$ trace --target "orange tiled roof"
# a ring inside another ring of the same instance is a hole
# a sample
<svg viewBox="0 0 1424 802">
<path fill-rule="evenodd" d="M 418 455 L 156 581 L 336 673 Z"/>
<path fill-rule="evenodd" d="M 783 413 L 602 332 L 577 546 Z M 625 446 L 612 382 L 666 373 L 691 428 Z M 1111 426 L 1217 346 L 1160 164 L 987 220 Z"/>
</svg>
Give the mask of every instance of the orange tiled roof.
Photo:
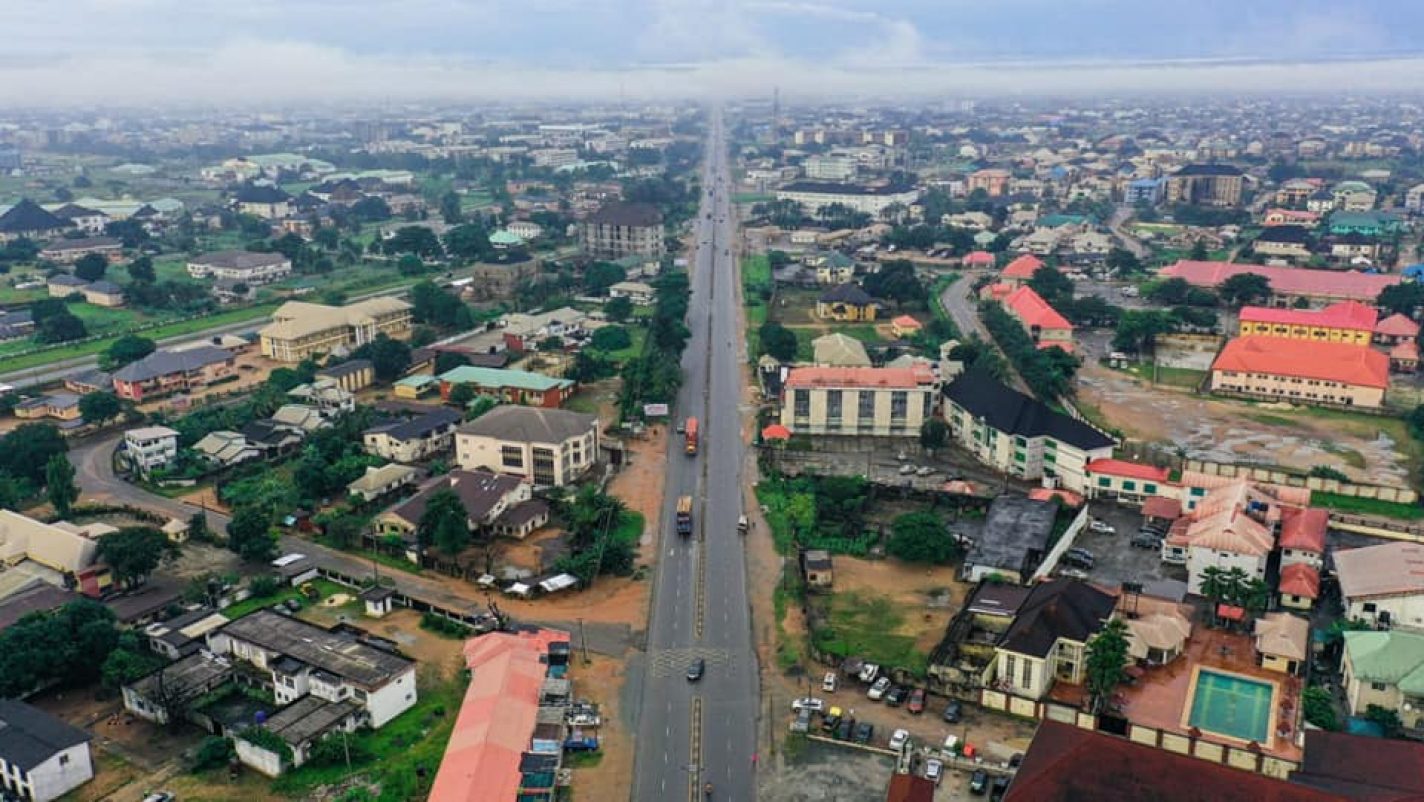
<svg viewBox="0 0 1424 802">
<path fill-rule="evenodd" d="M 1031 254 L 1024 254 L 1009 262 L 1001 273 L 1001 277 L 1006 278 L 1031 279 L 1036 270 L 1044 266 L 1044 262 Z"/>
<path fill-rule="evenodd" d="M 1309 508 L 1300 510 L 1283 510 L 1279 544 L 1281 548 L 1308 551 L 1320 554 L 1324 553 L 1328 527 L 1329 511 L 1322 508 Z"/>
<path fill-rule="evenodd" d="M 966 266 L 993 266 L 995 259 L 990 252 L 979 250 L 968 254 L 963 258 L 962 263 Z"/>
<path fill-rule="evenodd" d="M 1247 335 L 1228 342 L 1212 365 L 1212 370 L 1252 373 L 1332 381 L 1355 386 L 1387 388 L 1389 371 L 1388 357 L 1380 352 L 1348 343 L 1331 343 Z"/>
<path fill-rule="evenodd" d="M 898 368 L 854 367 L 800 367 L 791 369 L 784 384 L 787 388 L 804 387 L 827 387 L 900 388 L 911 389 L 933 381 L 933 374 L 927 366 L 918 365 L 914 367 Z"/>
<path fill-rule="evenodd" d="M 1165 278 L 1179 277 L 1198 287 L 1216 287 L 1228 278 L 1241 273 L 1253 273 L 1267 277 L 1273 291 L 1277 294 L 1331 296 L 1373 302 L 1385 287 L 1399 284 L 1401 279 L 1399 275 L 1369 274 L 1352 271 L 1333 271 L 1210 261 L 1181 260 L 1159 271 L 1159 275 Z"/>
<path fill-rule="evenodd" d="M 1415 362 L 1419 361 L 1419 351 L 1418 346 L 1415 342 L 1409 341 L 1398 343 L 1392 347 L 1389 353 L 1390 358 L 1397 361 L 1411 362 Z"/>
<path fill-rule="evenodd" d="M 1003 302 L 1026 326 L 1035 326 L 1041 329 L 1048 329 L 1073 331 L 1072 324 L 1052 307 L 1029 286 L 1021 286 L 1007 295 Z"/>
<path fill-rule="evenodd" d="M 1379 321 L 1375 328 L 1375 332 L 1384 335 L 1400 337 L 1417 337 L 1420 331 L 1420 325 L 1403 314 L 1395 313 Z"/>
<path fill-rule="evenodd" d="M 1314 326 L 1352 330 L 1373 331 L 1379 314 L 1375 308 L 1356 301 L 1344 301 L 1327 306 L 1320 310 L 1299 310 L 1249 306 L 1241 308 L 1239 318 L 1243 322 L 1256 322 L 1287 325 Z"/>
<path fill-rule="evenodd" d="M 1278 589 L 1280 593 L 1311 599 L 1319 598 L 1320 580 L 1318 571 L 1311 565 L 1304 563 L 1294 563 L 1281 568 Z"/>
<path fill-rule="evenodd" d="M 902 315 L 893 319 L 892 323 L 895 327 L 903 329 L 911 328 L 916 329 L 922 328 L 922 324 L 913 317 L 909 315 Z"/>
<path fill-rule="evenodd" d="M 1170 473 L 1167 469 L 1124 460 L 1108 459 L 1097 459 L 1086 463 L 1086 469 L 1089 474 L 1106 474 L 1166 483 Z"/>
</svg>

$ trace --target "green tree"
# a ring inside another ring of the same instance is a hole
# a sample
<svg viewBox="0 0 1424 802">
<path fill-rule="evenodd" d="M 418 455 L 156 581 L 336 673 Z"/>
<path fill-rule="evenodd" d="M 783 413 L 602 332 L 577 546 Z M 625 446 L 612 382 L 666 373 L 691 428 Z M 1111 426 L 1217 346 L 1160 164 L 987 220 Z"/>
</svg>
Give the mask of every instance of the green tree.
<svg viewBox="0 0 1424 802">
<path fill-rule="evenodd" d="M 75 482 L 75 468 L 64 454 L 56 454 L 51 456 L 45 466 L 45 481 L 47 498 L 60 517 L 68 517 L 74 502 L 79 498 L 79 490 Z"/>
<path fill-rule="evenodd" d="M 161 667 L 164 661 L 146 650 L 136 642 L 136 636 L 130 632 L 120 634 L 120 646 L 112 651 L 103 662 L 100 673 L 101 685 L 110 692 L 117 692 L 125 685 L 138 679 Z"/>
<path fill-rule="evenodd" d="M 1313 685 L 1304 689 L 1301 695 L 1302 707 L 1305 719 L 1308 723 L 1325 730 L 1333 731 L 1339 729 L 1339 723 L 1336 711 L 1329 691 L 1321 687 Z"/>
<path fill-rule="evenodd" d="M 156 349 L 156 343 L 151 339 L 137 335 L 129 334 L 120 337 L 112 343 L 105 353 L 108 369 L 115 370 L 152 354 Z"/>
<path fill-rule="evenodd" d="M 463 220 L 463 214 L 461 200 L 458 194 L 451 189 L 441 195 L 439 203 L 442 220 L 448 225 L 457 225 Z"/>
<path fill-rule="evenodd" d="M 397 270 L 403 276 L 417 276 L 425 272 L 426 266 L 421 258 L 413 254 L 405 254 L 400 256 L 397 262 Z"/>
<path fill-rule="evenodd" d="M 103 255 L 91 253 L 81 257 L 74 263 L 74 272 L 75 276 L 86 281 L 97 281 L 103 278 L 108 266 L 108 261 Z"/>
<path fill-rule="evenodd" d="M 102 666 L 119 641 L 113 613 L 104 605 L 89 599 L 78 599 L 55 610 L 28 614 L 0 634 L 0 697 L 19 697 L 41 686 L 53 683 L 80 685 L 91 683 L 99 678 Z"/>
<path fill-rule="evenodd" d="M 1185 279 L 1178 277 L 1172 277 L 1156 283 L 1146 292 L 1146 298 L 1152 302 L 1170 306 L 1174 306 L 1185 303 L 1192 287 Z"/>
<path fill-rule="evenodd" d="M 1375 704 L 1368 704 L 1365 714 L 1366 719 L 1379 725 L 1387 738 L 1397 738 L 1403 727 L 1403 724 L 1396 710 Z"/>
<path fill-rule="evenodd" d="M 923 422 L 920 432 L 920 444 L 927 449 L 936 449 L 945 446 L 948 442 L 950 431 L 949 427 L 943 419 L 935 417 L 930 417 Z"/>
<path fill-rule="evenodd" d="M 483 225 L 475 224 L 465 224 L 453 227 L 445 234 L 444 243 L 447 252 L 454 256 L 467 259 L 477 259 L 486 258 L 494 252 L 486 231 Z"/>
<path fill-rule="evenodd" d="M 52 344 L 81 339 L 87 336 L 88 332 L 82 320 L 66 310 L 47 318 L 42 323 L 38 323 L 36 337 L 39 342 L 46 344 Z"/>
<path fill-rule="evenodd" d="M 927 297 L 926 291 L 916 274 L 912 262 L 903 259 L 884 262 L 878 271 L 865 277 L 863 284 L 865 291 L 875 297 L 901 305 L 913 303 L 923 304 Z"/>
<path fill-rule="evenodd" d="M 205 541 L 211 538 L 211 533 L 209 529 L 206 514 L 199 510 L 191 515 L 188 522 L 188 537 L 193 540 L 200 541 Z"/>
<path fill-rule="evenodd" d="M 1377 305 L 1387 312 L 1401 314 L 1414 319 L 1422 306 L 1424 308 L 1424 283 L 1416 282 L 1405 282 L 1385 287 L 1377 297 Z"/>
<path fill-rule="evenodd" d="M 617 351 L 630 347 L 632 343 L 631 336 L 626 328 L 619 326 L 606 326 L 596 330 L 593 334 L 591 340 L 592 347 L 604 351 Z"/>
<path fill-rule="evenodd" d="M 401 377 L 409 366 L 411 361 L 411 353 L 408 344 L 381 333 L 372 341 L 353 351 L 353 358 L 362 358 L 371 360 L 376 378 L 384 382 L 392 382 Z"/>
<path fill-rule="evenodd" d="M 350 549 L 359 543 L 364 524 L 360 517 L 349 514 L 337 514 L 324 521 L 323 528 L 326 542 L 336 548 L 343 549 Z"/>
<path fill-rule="evenodd" d="M 176 556 L 177 550 L 162 531 L 149 527 L 128 527 L 106 536 L 99 541 L 97 555 L 110 566 L 116 581 L 122 585 L 130 588 L 140 586 L 163 560 Z"/>
<path fill-rule="evenodd" d="M 551 335 L 540 340 L 537 344 L 537 350 L 541 352 L 554 352 L 561 351 L 564 347 L 564 342 L 562 338 L 556 335 Z"/>
<path fill-rule="evenodd" d="M 781 362 L 790 362 L 795 359 L 798 348 L 798 341 L 795 332 L 775 321 L 767 321 L 761 325 L 758 331 L 758 343 L 762 354 L 769 355 Z"/>
<path fill-rule="evenodd" d="M 448 404 L 462 410 L 466 409 L 479 393 L 474 385 L 469 383 L 461 383 L 453 386 L 448 395 Z"/>
<path fill-rule="evenodd" d="M 269 526 L 270 518 L 267 511 L 255 505 L 248 505 L 236 509 L 227 527 L 228 547 L 247 562 L 265 562 L 271 560 L 276 550 L 275 538 L 271 535 Z"/>
<path fill-rule="evenodd" d="M 611 299 L 604 304 L 604 311 L 609 320 L 620 323 L 625 321 L 632 315 L 633 309 L 633 305 L 631 299 L 625 296 L 620 296 Z"/>
<path fill-rule="evenodd" d="M 1226 576 L 1225 570 L 1216 566 L 1206 566 L 1202 572 L 1202 581 L 1200 585 L 1200 593 L 1214 605 L 1227 597 L 1230 592 L 1230 584 Z"/>
<path fill-rule="evenodd" d="M 436 356 L 434 367 L 434 372 L 437 376 L 461 366 L 468 366 L 470 362 L 469 358 L 464 354 L 458 352 L 448 351 L 441 351 Z"/>
<path fill-rule="evenodd" d="M 591 295 L 603 295 L 610 286 L 626 279 L 626 270 L 619 265 L 609 262 L 594 262 L 587 267 L 584 274 L 584 287 Z"/>
<path fill-rule="evenodd" d="M 0 471 L 7 475 L 26 480 L 35 487 L 44 484 L 47 463 L 56 455 L 63 455 L 67 450 L 67 443 L 56 427 L 47 423 L 27 423 L 20 426 L 0 438 Z"/>
<path fill-rule="evenodd" d="M 1204 238 L 1198 238 L 1193 244 L 1189 253 L 1189 259 L 1197 261 L 1206 261 L 1209 257 L 1209 252 Z"/>
<path fill-rule="evenodd" d="M 957 541 L 950 534 L 946 526 L 939 516 L 931 512 L 913 512 L 898 516 L 892 523 L 892 534 L 886 546 L 887 553 L 905 561 L 938 564 L 945 564 L 954 558 L 959 550 Z"/>
<path fill-rule="evenodd" d="M 156 274 L 151 258 L 145 255 L 132 260 L 126 268 L 132 282 L 152 283 L 157 280 Z"/>
<path fill-rule="evenodd" d="M 498 405 L 498 401 L 494 397 L 486 395 L 480 395 L 475 398 L 473 402 L 468 408 L 465 414 L 464 420 L 468 422 L 476 419 L 483 415 Z"/>
<path fill-rule="evenodd" d="M 86 394 L 79 399 L 79 407 L 82 418 L 89 423 L 101 424 L 119 415 L 122 410 L 122 404 L 114 393 L 100 391 Z"/>
<path fill-rule="evenodd" d="M 1220 283 L 1217 288 L 1218 294 L 1224 303 L 1233 306 L 1241 306 L 1264 301 L 1270 297 L 1272 291 L 1267 277 L 1256 273 L 1246 272 L 1231 276 Z"/>
<path fill-rule="evenodd" d="M 236 756 L 235 748 L 232 739 L 211 735 L 204 738 L 195 754 L 192 768 L 193 772 L 200 772 L 227 767 Z"/>
<path fill-rule="evenodd" d="M 1119 619 L 1112 619 L 1086 645 L 1085 684 L 1092 695 L 1094 712 L 1100 711 L 1115 689 L 1125 678 L 1128 659 L 1127 625 Z"/>
<path fill-rule="evenodd" d="M 1134 274 L 1142 271 L 1143 267 L 1140 261 L 1132 252 L 1125 249 L 1115 247 L 1110 250 L 1105 260 L 1107 268 L 1117 271 L 1118 275 L 1123 276 Z"/>
<path fill-rule="evenodd" d="M 1046 265 L 1036 269 L 1028 284 L 1035 292 L 1052 306 L 1057 308 L 1072 303 L 1075 285 L 1073 281 L 1055 268 Z"/>
<path fill-rule="evenodd" d="M 440 258 L 444 252 L 440 240 L 432 230 L 425 226 L 403 226 L 382 243 L 382 248 L 387 255 L 411 254 L 424 258 Z"/>
<path fill-rule="evenodd" d="M 447 488 L 437 491 L 430 496 L 417 524 L 417 538 L 422 547 L 434 546 L 447 556 L 457 555 L 470 545 L 471 537 L 467 512 L 459 497 L 454 491 Z"/>
</svg>

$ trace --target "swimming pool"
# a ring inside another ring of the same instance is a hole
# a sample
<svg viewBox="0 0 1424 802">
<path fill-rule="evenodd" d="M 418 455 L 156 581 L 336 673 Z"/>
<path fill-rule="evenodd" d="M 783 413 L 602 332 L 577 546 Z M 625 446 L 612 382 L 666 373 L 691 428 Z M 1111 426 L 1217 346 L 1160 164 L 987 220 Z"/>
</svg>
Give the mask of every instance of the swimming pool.
<svg viewBox="0 0 1424 802">
<path fill-rule="evenodd" d="M 1245 741 L 1254 741 L 1262 745 L 1269 745 L 1273 739 L 1271 728 L 1274 715 L 1275 684 L 1268 681 L 1254 679 L 1237 674 L 1198 667 L 1194 679 L 1188 724 L 1201 730 Z"/>
</svg>

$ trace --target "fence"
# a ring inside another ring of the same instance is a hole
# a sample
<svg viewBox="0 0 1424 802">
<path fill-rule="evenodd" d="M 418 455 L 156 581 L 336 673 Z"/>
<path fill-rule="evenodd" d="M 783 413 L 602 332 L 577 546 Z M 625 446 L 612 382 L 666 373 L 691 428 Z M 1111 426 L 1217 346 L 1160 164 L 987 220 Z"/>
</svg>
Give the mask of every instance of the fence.
<svg viewBox="0 0 1424 802">
<path fill-rule="evenodd" d="M 1301 488 L 1345 496 L 1407 504 L 1418 503 L 1418 492 L 1408 488 L 1317 477 L 1272 466 L 1258 466 L 1219 462 L 1189 458 L 1181 461 L 1183 470 L 1231 478 L 1246 478 L 1254 481 Z"/>
</svg>

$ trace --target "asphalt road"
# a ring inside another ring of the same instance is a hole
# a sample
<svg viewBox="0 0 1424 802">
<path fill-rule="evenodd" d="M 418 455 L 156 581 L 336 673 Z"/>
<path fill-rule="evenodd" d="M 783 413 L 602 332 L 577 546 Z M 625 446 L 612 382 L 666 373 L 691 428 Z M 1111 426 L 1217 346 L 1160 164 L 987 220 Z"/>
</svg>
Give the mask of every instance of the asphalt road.
<svg viewBox="0 0 1424 802">
<path fill-rule="evenodd" d="M 685 379 L 677 400 L 677 415 L 700 419 L 700 453 L 686 457 L 681 439 L 670 437 L 660 558 L 654 586 L 638 717 L 637 752 L 632 799 L 642 802 L 703 799 L 702 786 L 711 782 L 715 800 L 755 800 L 754 763 L 758 701 L 757 666 L 752 642 L 742 537 L 735 530 L 743 505 L 740 476 L 743 452 L 740 424 L 740 356 L 744 351 L 737 307 L 738 299 L 727 148 L 720 109 L 710 117 L 703 181 L 704 195 L 697 219 L 688 325 L 692 334 L 682 362 Z M 694 535 L 685 539 L 672 530 L 676 501 L 683 494 L 694 497 Z M 693 658 L 705 659 L 706 674 L 699 682 L 689 682 L 685 674 Z"/>
<path fill-rule="evenodd" d="M 985 342 L 999 348 L 978 316 L 978 301 L 973 292 L 973 285 L 982 273 L 981 271 L 966 271 L 961 277 L 943 290 L 940 299 L 942 306 L 962 335 L 976 335 Z M 1012 386 L 1022 392 L 1032 395 L 1015 369 L 1010 365 L 1009 373 Z"/>
</svg>

